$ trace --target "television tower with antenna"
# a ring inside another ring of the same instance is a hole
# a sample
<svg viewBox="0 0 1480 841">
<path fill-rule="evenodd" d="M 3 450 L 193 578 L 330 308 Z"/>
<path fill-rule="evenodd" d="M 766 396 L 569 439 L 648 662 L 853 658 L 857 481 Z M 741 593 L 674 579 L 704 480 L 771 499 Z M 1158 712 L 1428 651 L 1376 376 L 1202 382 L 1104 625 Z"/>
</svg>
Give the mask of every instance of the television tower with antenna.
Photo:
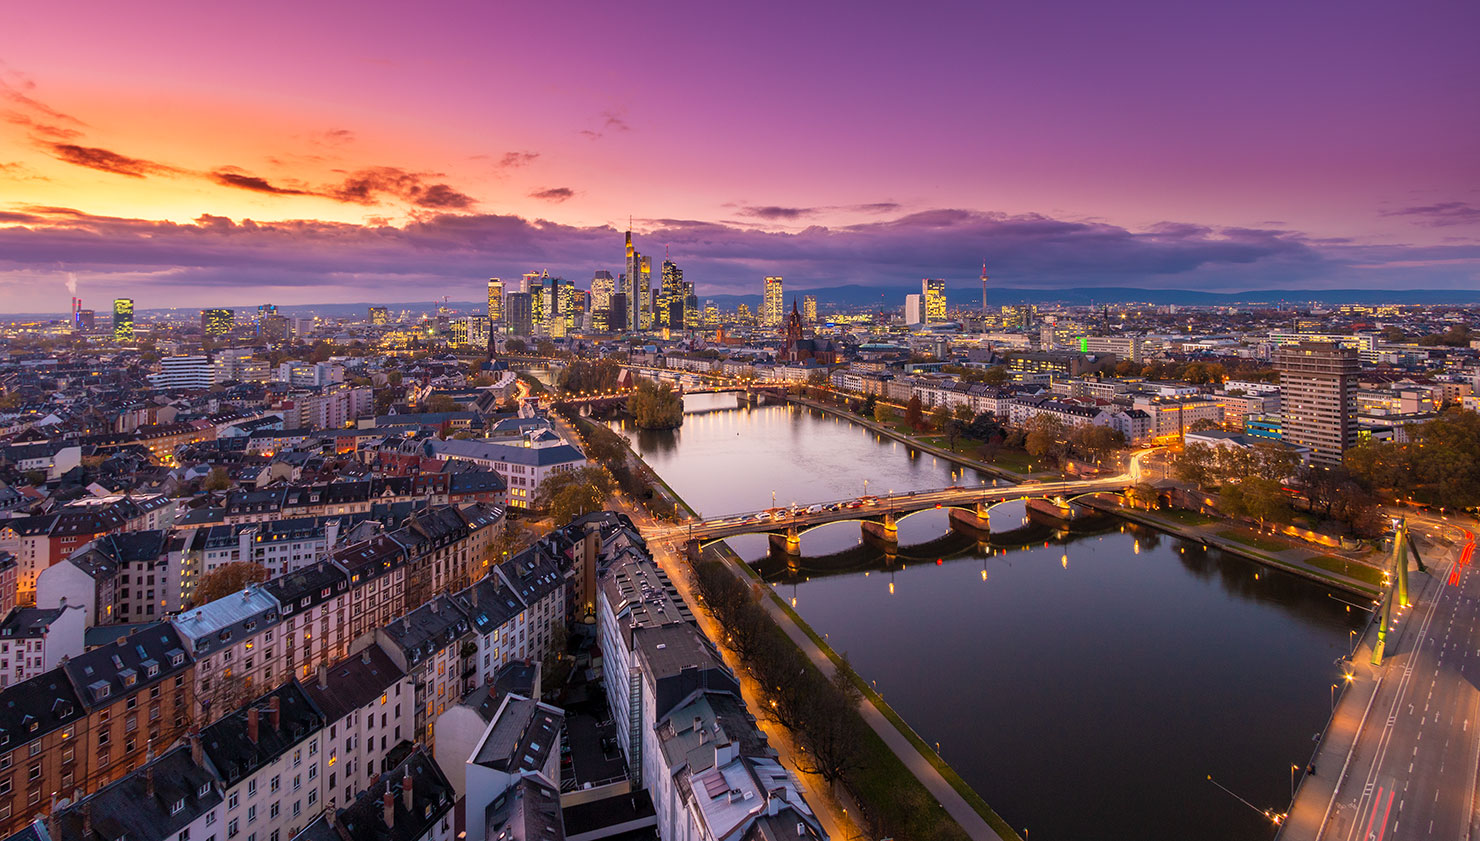
<svg viewBox="0 0 1480 841">
<path fill-rule="evenodd" d="M 982 294 L 982 298 L 981 311 L 984 318 L 987 314 L 987 294 L 988 276 L 985 259 L 984 258 L 981 272 Z"/>
</svg>

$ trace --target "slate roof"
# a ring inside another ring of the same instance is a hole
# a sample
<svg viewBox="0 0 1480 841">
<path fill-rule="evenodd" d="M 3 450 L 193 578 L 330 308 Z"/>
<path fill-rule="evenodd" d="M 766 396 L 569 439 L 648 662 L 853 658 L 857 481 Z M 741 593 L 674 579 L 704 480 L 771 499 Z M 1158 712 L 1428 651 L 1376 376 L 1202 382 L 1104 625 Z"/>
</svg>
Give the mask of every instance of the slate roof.
<svg viewBox="0 0 1480 841">
<path fill-rule="evenodd" d="M 153 761 L 78 802 L 59 810 L 54 817 L 55 841 L 146 841 L 172 837 L 207 812 L 221 804 L 223 798 L 211 772 L 192 762 L 190 748 L 181 746 L 167 752 Z M 84 826 L 90 822 L 92 832 L 84 832 Z"/>
<path fill-rule="evenodd" d="M 192 662 L 183 640 L 172 625 L 163 624 L 145 628 L 119 639 L 113 644 L 88 651 L 71 659 L 62 666 L 83 704 L 91 708 L 106 707 L 121 698 L 167 679 L 190 668 Z"/>
<path fill-rule="evenodd" d="M 295 679 L 284 684 L 205 728 L 201 733 L 202 747 L 223 783 L 228 789 L 260 768 L 268 765 L 300 743 L 325 725 L 324 717 Z M 257 720 L 257 738 L 254 742 L 250 736 L 250 718 L 255 710 Z M 277 725 L 273 725 L 272 707 L 275 700 L 277 704 Z"/>
<path fill-rule="evenodd" d="M 329 841 L 415 841 L 424 835 L 453 808 L 455 791 L 434 759 L 422 748 L 418 747 L 404 762 L 384 774 L 337 815 L 339 830 Z M 388 792 L 393 796 L 393 825 L 387 826 L 384 820 L 383 795 Z M 403 790 L 403 780 L 409 777 L 412 783 L 410 809 L 406 805 Z"/>
<path fill-rule="evenodd" d="M 0 690 L 0 752 L 8 751 L 39 738 L 53 731 L 84 718 L 88 713 L 61 667 Z"/>
<path fill-rule="evenodd" d="M 325 717 L 326 722 L 335 722 L 375 700 L 405 675 L 379 646 L 371 645 L 359 653 L 343 659 L 330 666 L 322 666 L 314 679 L 303 684 L 302 689 Z"/>
</svg>

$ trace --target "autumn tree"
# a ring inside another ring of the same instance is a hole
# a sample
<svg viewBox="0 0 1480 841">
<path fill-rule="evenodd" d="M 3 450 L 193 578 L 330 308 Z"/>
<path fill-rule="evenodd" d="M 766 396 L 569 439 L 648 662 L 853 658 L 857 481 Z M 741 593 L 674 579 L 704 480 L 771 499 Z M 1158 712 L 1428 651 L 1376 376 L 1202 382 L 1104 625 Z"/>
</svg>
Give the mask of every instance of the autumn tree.
<svg viewBox="0 0 1480 841">
<path fill-rule="evenodd" d="M 212 469 L 203 484 L 203 490 L 208 491 L 221 491 L 230 488 L 231 484 L 231 480 L 226 468 L 217 466 Z"/>
<path fill-rule="evenodd" d="M 923 407 L 919 396 L 916 394 L 911 396 L 907 404 L 905 420 L 911 430 L 919 431 L 924 425 Z"/>
<path fill-rule="evenodd" d="M 550 476 L 542 481 L 534 499 L 534 507 L 548 514 L 555 523 L 562 524 L 592 512 L 602 510 L 608 497 L 614 489 L 614 484 L 609 473 L 600 466 L 590 466 L 571 471 L 563 471 Z"/>
<path fill-rule="evenodd" d="M 262 564 L 246 561 L 238 561 L 225 564 L 203 575 L 196 586 L 191 605 L 197 607 L 242 590 L 249 584 L 259 583 L 268 580 L 268 571 Z"/>
</svg>

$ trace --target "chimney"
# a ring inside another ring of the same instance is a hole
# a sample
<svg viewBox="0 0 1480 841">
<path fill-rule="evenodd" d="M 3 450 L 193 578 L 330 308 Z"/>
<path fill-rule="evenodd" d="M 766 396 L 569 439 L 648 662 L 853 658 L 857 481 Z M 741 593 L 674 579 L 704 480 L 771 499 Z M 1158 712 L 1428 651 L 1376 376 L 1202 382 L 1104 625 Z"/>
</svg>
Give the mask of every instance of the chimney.
<svg viewBox="0 0 1480 841">
<path fill-rule="evenodd" d="M 439 613 L 439 603 L 435 597 L 430 602 L 430 609 L 433 614 Z"/>
<path fill-rule="evenodd" d="M 269 718 L 272 729 L 276 730 L 280 729 L 280 697 L 275 695 L 270 699 L 269 706 Z"/>
<path fill-rule="evenodd" d="M 187 733 L 187 740 L 190 747 L 192 763 L 199 767 L 203 767 L 203 753 L 200 735 L 200 731 L 198 726 L 192 726 Z"/>
<path fill-rule="evenodd" d="M 259 729 L 259 710 L 255 707 L 251 707 L 247 713 L 247 734 L 250 742 L 254 744 L 258 743 Z"/>
<path fill-rule="evenodd" d="M 319 690 L 326 690 L 328 686 L 328 671 L 327 664 L 321 662 L 318 667 L 317 672 L 317 682 Z"/>
<path fill-rule="evenodd" d="M 368 665 L 371 663 L 371 655 L 368 647 L 362 650 L 361 659 L 361 663 Z"/>
<path fill-rule="evenodd" d="M 91 813 L 91 805 L 90 801 L 84 801 L 82 808 L 82 818 L 83 822 L 82 831 L 82 835 L 84 839 L 90 838 L 93 834 L 93 829 Z"/>
<path fill-rule="evenodd" d="M 402 778 L 402 793 L 403 805 L 409 813 L 412 810 L 413 798 L 413 780 L 409 773 Z"/>
<path fill-rule="evenodd" d="M 395 814 L 394 807 L 394 797 L 389 788 L 383 795 L 382 801 L 383 805 L 383 818 L 386 825 L 389 828 L 393 827 Z"/>
</svg>

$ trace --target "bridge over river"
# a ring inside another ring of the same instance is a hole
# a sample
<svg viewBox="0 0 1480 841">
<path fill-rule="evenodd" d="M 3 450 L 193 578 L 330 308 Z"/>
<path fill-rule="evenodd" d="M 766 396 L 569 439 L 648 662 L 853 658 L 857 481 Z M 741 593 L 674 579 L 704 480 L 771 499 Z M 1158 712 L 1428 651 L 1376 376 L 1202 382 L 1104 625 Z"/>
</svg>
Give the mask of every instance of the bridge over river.
<svg viewBox="0 0 1480 841">
<path fill-rule="evenodd" d="M 767 534 L 776 549 L 790 555 L 800 555 L 800 536 L 811 530 L 839 522 L 859 522 L 866 538 L 887 545 L 897 545 L 897 521 L 927 510 L 947 509 L 952 526 L 986 534 L 992 532 L 992 510 L 1006 502 L 1024 500 L 1047 515 L 1067 521 L 1074 517 L 1073 501 L 1081 497 L 1124 490 L 1129 484 L 1127 475 L 1099 479 L 1032 483 L 1002 487 L 955 487 L 814 503 L 722 516 L 649 531 L 648 540 L 684 541 L 693 555 L 705 545 L 742 534 Z M 1018 520 L 1004 527 L 999 522 L 997 531 L 1012 531 L 1024 525 Z"/>
</svg>

